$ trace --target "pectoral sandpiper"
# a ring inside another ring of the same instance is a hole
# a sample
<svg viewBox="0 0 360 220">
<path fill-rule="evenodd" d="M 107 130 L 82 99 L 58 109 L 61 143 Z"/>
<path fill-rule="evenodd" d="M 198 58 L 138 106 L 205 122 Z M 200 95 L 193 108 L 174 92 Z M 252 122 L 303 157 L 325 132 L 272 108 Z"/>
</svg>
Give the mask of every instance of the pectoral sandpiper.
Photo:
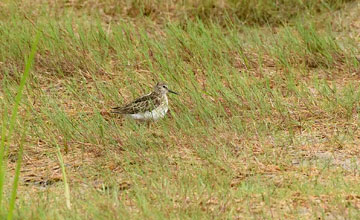
<svg viewBox="0 0 360 220">
<path fill-rule="evenodd" d="M 157 120 L 164 117 L 168 110 L 168 99 L 167 94 L 168 92 L 172 93 L 177 94 L 177 93 L 169 89 L 166 83 L 160 82 L 154 86 L 154 90 L 150 93 L 140 97 L 136 99 L 132 102 L 124 106 L 112 108 L 112 112 L 122 114 L 130 117 L 136 120 L 147 121 L 153 120 Z"/>
</svg>

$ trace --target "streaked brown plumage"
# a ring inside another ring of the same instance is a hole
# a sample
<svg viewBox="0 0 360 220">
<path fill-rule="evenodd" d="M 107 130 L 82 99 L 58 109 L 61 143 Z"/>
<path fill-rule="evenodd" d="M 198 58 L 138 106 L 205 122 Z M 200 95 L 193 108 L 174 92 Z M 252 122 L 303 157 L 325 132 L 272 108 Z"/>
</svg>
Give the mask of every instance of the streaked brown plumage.
<svg viewBox="0 0 360 220">
<path fill-rule="evenodd" d="M 127 115 L 135 119 L 142 120 L 149 120 L 151 119 L 156 120 L 165 116 L 165 115 L 168 110 L 168 101 L 167 94 L 168 92 L 172 93 L 177 94 L 177 93 L 169 89 L 168 88 L 166 83 L 160 82 L 162 83 L 157 83 L 154 87 L 154 91 L 148 94 L 143 96 L 136 99 L 132 102 L 124 106 L 112 108 L 112 112 Z"/>
<path fill-rule="evenodd" d="M 117 107 L 113 108 L 113 113 L 128 114 L 135 114 L 139 112 L 143 112 L 150 111 L 154 109 L 160 105 L 161 101 L 161 96 L 160 96 L 154 92 L 151 93 L 146 95 L 138 98 L 136 99 L 132 102 L 124 106 Z"/>
</svg>

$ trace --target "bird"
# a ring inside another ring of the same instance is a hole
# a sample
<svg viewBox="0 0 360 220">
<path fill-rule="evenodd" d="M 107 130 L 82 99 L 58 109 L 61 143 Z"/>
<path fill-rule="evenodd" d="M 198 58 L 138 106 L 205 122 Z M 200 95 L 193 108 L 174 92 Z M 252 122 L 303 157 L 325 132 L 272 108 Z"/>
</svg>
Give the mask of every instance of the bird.
<svg viewBox="0 0 360 220">
<path fill-rule="evenodd" d="M 159 82 L 153 87 L 153 91 L 150 93 L 142 96 L 127 104 L 123 106 L 117 107 L 112 108 L 112 113 L 118 113 L 139 121 L 155 121 L 164 117 L 168 110 L 168 99 L 167 94 L 172 93 L 178 95 L 178 93 L 169 89 L 167 83 L 163 82 Z"/>
</svg>

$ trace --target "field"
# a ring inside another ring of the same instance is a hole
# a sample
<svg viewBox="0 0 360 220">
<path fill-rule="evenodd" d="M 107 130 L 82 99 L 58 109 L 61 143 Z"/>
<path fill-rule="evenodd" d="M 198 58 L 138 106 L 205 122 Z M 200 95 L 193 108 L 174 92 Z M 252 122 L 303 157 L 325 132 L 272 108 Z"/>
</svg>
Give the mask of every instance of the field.
<svg viewBox="0 0 360 220">
<path fill-rule="evenodd" d="M 6 0 L 0 2 L 0 112 L 1 116 L 0 173 L 0 219 L 17 219 L 360 219 L 360 118 L 360 50 L 360 2 L 349 0 L 301 0 L 297 1 L 273 0 L 246 1 L 226 0 L 155 0 L 122 0 L 16 1 Z M 157 81 L 164 81 L 181 95 L 169 95 L 170 110 L 165 118 L 149 126 L 109 113 L 111 108 L 128 102 L 142 94 L 150 92 Z"/>
</svg>

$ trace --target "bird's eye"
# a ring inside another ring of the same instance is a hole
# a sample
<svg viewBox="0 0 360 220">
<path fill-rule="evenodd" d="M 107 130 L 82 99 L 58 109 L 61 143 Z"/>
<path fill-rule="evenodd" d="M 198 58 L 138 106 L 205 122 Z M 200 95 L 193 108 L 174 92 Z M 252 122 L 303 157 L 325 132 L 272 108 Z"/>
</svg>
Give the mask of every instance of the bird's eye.
<svg viewBox="0 0 360 220">
<path fill-rule="evenodd" d="M 163 87 L 164 88 L 166 88 L 165 84 Z"/>
</svg>

